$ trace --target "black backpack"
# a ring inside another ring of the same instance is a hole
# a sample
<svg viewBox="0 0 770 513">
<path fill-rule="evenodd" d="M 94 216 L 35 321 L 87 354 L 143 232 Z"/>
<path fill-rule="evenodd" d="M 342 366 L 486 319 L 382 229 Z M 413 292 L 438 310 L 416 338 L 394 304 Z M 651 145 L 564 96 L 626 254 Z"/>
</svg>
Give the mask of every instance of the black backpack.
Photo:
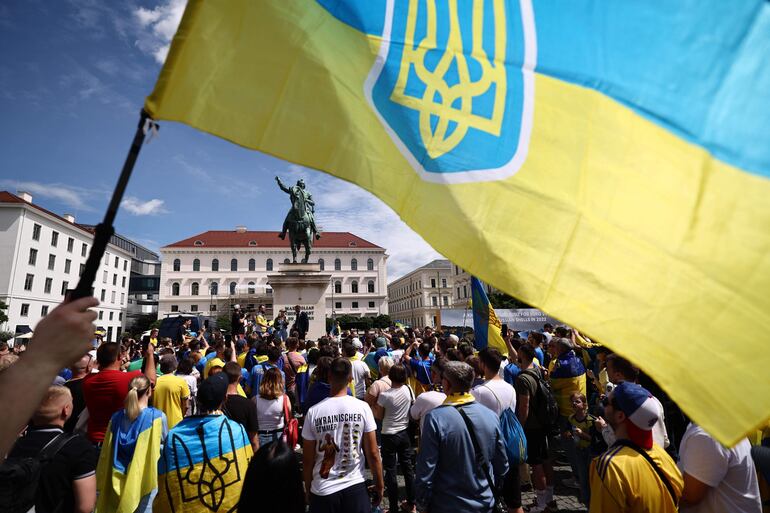
<svg viewBox="0 0 770 513">
<path fill-rule="evenodd" d="M 0 466 L 0 510 L 6 513 L 26 513 L 35 506 L 39 482 L 43 469 L 69 441 L 73 439 L 78 434 L 61 433 L 52 439 L 35 457 L 8 457 Z M 54 511 L 58 511 L 62 508 L 60 502 Z"/>
<path fill-rule="evenodd" d="M 535 379 L 538 385 L 538 390 L 535 411 L 538 419 L 548 433 L 559 433 L 559 407 L 551 388 L 550 383 L 543 379 L 541 372 L 528 372 L 528 368 L 520 373 L 525 374 Z"/>
</svg>

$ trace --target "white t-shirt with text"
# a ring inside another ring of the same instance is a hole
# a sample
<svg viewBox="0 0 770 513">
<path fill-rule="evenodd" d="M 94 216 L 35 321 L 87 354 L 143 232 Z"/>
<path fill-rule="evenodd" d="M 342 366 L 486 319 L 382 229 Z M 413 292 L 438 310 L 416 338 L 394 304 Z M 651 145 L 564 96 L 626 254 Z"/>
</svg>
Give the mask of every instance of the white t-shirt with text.
<svg viewBox="0 0 770 513">
<path fill-rule="evenodd" d="M 395 434 L 407 429 L 409 422 L 409 412 L 413 396 L 407 384 L 396 388 L 391 388 L 382 392 L 378 397 L 377 404 L 384 408 L 384 414 L 381 433 L 385 435 Z"/>
<path fill-rule="evenodd" d="M 375 420 L 368 404 L 351 396 L 327 398 L 310 408 L 306 416 L 302 432 L 303 439 L 315 441 L 315 459 L 311 491 L 315 495 L 324 496 L 332 494 L 356 484 L 364 482 L 364 465 L 363 442 L 364 434 L 376 430 Z"/>
</svg>

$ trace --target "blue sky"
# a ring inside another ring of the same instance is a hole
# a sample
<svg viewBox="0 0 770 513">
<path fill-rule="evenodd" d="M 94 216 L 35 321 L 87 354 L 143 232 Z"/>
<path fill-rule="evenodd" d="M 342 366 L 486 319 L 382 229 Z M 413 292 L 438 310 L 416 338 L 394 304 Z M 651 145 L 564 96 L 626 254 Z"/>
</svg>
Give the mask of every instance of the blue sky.
<svg viewBox="0 0 770 513">
<path fill-rule="evenodd" d="M 72 212 L 81 223 L 96 223 L 101 220 L 133 135 L 144 98 L 151 90 L 185 5 L 185 0 L 131 0 L 118 2 L 102 0 L 0 0 L 0 189 L 15 192 L 20 189 L 32 192 L 34 202 L 60 214 Z M 329 176 L 236 146 L 179 124 L 162 123 L 159 136 L 143 148 L 116 221 L 117 231 L 152 249 L 209 229 L 232 229 L 241 223 L 254 230 L 279 230 L 288 205 L 287 196 L 278 190 L 272 177 L 279 174 L 286 182 L 304 177 L 316 200 L 318 225 L 326 231 L 351 231 L 389 250 L 389 281 L 440 256 L 380 201 L 366 191 Z"/>
</svg>

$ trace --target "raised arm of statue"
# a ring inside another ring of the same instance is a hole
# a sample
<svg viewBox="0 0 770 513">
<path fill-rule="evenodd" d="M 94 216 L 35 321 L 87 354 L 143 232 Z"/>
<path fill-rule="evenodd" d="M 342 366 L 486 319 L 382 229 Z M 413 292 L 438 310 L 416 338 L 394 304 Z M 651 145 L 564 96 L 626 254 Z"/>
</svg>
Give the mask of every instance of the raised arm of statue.
<svg viewBox="0 0 770 513">
<path fill-rule="evenodd" d="M 284 185 L 278 176 L 276 176 L 275 179 L 280 189 L 288 194 L 291 194 L 291 191 L 286 187 Z"/>
</svg>

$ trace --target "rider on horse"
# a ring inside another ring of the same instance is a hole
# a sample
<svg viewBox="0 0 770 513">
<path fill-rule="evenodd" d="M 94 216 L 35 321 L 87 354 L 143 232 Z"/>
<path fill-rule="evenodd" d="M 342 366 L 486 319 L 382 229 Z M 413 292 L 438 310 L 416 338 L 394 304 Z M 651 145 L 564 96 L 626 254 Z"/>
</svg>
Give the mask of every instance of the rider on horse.
<svg viewBox="0 0 770 513">
<path fill-rule="evenodd" d="M 299 227 L 308 222 L 311 232 L 315 235 L 315 239 L 320 239 L 315 223 L 314 216 L 314 202 L 310 193 L 305 190 L 305 184 L 303 179 L 298 180 L 296 185 L 291 187 L 287 187 L 281 182 L 280 178 L 276 176 L 276 180 L 281 190 L 289 194 L 291 199 L 292 207 L 288 213 L 283 224 L 282 230 L 279 236 L 281 239 L 285 239 L 286 233 L 295 226 Z"/>
</svg>

